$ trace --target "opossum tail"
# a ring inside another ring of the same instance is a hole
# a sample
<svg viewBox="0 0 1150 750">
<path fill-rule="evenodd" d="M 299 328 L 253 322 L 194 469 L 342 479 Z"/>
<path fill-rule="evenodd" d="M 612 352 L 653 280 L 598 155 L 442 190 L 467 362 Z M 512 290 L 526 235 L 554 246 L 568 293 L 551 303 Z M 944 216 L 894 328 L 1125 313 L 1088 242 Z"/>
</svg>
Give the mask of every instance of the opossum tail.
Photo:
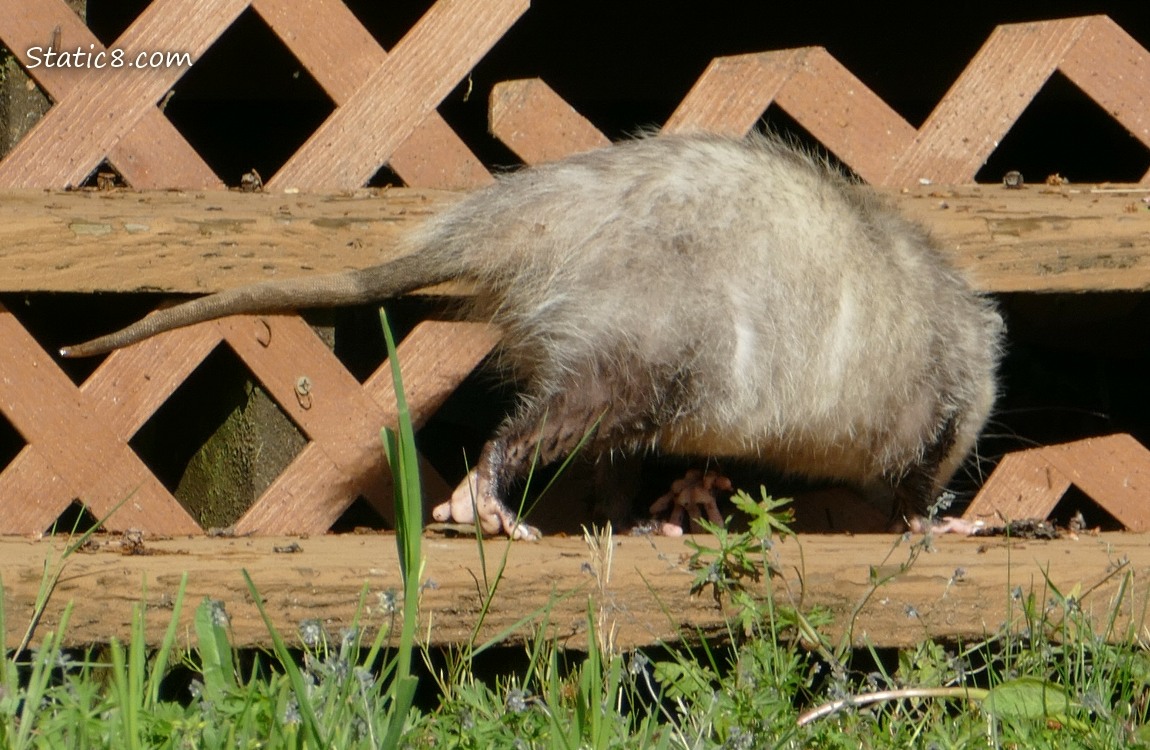
<svg viewBox="0 0 1150 750">
<path fill-rule="evenodd" d="M 440 263 L 432 262 L 421 252 L 374 267 L 316 277 L 284 280 L 230 289 L 191 300 L 157 312 L 120 330 L 80 344 L 61 348 L 60 356 L 72 358 L 102 354 L 148 338 L 162 332 L 234 314 L 283 312 L 301 309 L 352 305 L 384 300 L 421 288 L 446 281 L 453 277 Z"/>
</svg>

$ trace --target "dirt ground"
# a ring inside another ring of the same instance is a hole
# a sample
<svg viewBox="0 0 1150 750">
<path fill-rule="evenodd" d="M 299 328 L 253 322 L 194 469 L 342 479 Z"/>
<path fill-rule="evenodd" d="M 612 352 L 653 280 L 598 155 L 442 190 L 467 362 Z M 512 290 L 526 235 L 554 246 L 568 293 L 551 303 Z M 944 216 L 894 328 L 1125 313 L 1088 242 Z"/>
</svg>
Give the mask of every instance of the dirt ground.
<svg viewBox="0 0 1150 750">
<path fill-rule="evenodd" d="M 222 600 L 230 616 L 235 644 L 266 644 L 269 636 L 251 600 L 241 572 L 247 570 L 267 604 L 277 628 L 292 643 L 300 621 L 318 618 L 333 635 L 352 621 L 362 594 L 368 611 L 363 620 L 370 628 L 387 623 L 386 600 L 401 590 L 394 537 L 383 533 L 302 538 L 189 538 L 142 541 L 109 536 L 68 559 L 33 642 L 58 625 L 64 606 L 72 605 L 66 640 L 77 645 L 127 638 L 134 605 L 145 602 L 149 640 L 157 643 L 169 621 L 181 578 L 188 575 L 181 621 L 188 623 L 197 604 L 206 597 Z M 610 577 L 605 579 L 583 539 L 554 537 L 538 543 L 487 542 L 481 556 L 475 540 L 434 538 L 425 540 L 424 637 L 433 644 L 461 643 L 475 627 L 485 590 L 505 568 L 478 640 L 525 641 L 542 628 L 573 648 L 586 645 L 588 608 L 617 629 L 616 643 L 624 648 L 725 633 L 727 616 L 707 593 L 693 596 L 688 592 L 695 575 L 686 565 L 690 550 L 680 538 L 614 537 Z M 1075 592 L 1083 610 L 1104 625 L 1120 586 L 1128 578 L 1117 626 L 1144 629 L 1150 549 L 1143 534 L 1111 533 L 1071 540 L 1006 542 L 1002 539 L 942 538 L 918 555 L 912 566 L 870 596 L 853 622 L 852 641 L 883 646 L 906 646 L 926 637 L 976 639 L 1020 613 L 1009 593 L 1016 587 L 1049 600 L 1044 575 L 1062 592 Z M 911 545 L 889 535 L 805 535 L 776 545 L 780 575 L 771 580 L 781 602 L 796 602 L 804 612 L 822 606 L 834 616 L 831 638 L 841 638 L 853 612 L 871 589 L 872 575 L 892 574 L 914 554 Z M 63 542 L 0 539 L 0 561 L 9 648 L 24 635 L 45 569 L 53 571 L 59 563 Z"/>
</svg>

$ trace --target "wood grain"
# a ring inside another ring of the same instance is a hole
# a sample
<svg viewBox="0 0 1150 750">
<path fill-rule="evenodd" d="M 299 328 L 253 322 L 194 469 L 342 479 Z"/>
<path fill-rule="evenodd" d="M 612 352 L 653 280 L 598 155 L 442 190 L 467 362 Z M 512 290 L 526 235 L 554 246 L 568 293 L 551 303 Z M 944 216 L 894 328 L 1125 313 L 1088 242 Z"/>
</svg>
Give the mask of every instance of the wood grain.
<svg viewBox="0 0 1150 750">
<path fill-rule="evenodd" d="M 306 447 L 236 525 L 241 533 L 325 532 L 360 494 L 390 517 L 391 499 L 390 472 L 384 460 L 378 434 L 385 423 L 394 426 L 394 419 L 365 394 L 358 383 L 306 323 L 296 315 L 269 315 L 265 316 L 237 316 L 223 321 L 228 342 L 283 410 L 310 440 Z M 291 482 L 299 485 L 291 492 L 278 491 Z M 306 393 L 299 390 L 300 379 L 307 379 Z M 262 525 L 253 523 L 258 516 L 264 519 Z"/>
<path fill-rule="evenodd" d="M 937 184 L 970 181 L 1057 67 L 1087 25 L 1085 17 L 1055 21 L 1003 25 L 996 28 L 923 124 L 913 142 L 900 156 L 898 163 L 883 183 L 887 185 L 912 185 L 925 180 Z"/>
<path fill-rule="evenodd" d="M 816 47 L 806 50 L 801 64 L 778 94 L 776 100 L 779 106 L 803 125 L 806 130 L 828 150 L 849 166 L 863 180 L 873 185 L 885 185 L 898 157 L 913 141 L 915 130 L 909 123 L 823 48 Z"/>
<path fill-rule="evenodd" d="M 0 277 L 0 288 L 14 290 L 20 286 L 57 291 L 151 291 L 205 293 L 228 286 L 310 273 L 339 271 L 376 264 L 397 254 L 401 231 L 424 218 L 456 194 L 394 189 L 372 199 L 369 192 L 346 195 L 293 195 L 228 192 L 183 193 L 169 192 L 69 192 L 13 191 L 0 193 Z"/>
<path fill-rule="evenodd" d="M 101 70 L 85 78 L 82 86 L 76 85 L 70 95 L 57 102 L 0 163 L 0 185 L 8 187 L 67 187 L 81 184 L 109 153 L 118 141 L 150 111 L 155 111 L 157 103 L 185 70 L 175 66 L 167 68 L 129 68 Z M 199 58 L 247 6 L 247 0 L 158 0 L 149 5 L 114 44 L 130 56 L 142 51 L 171 50 L 189 53 L 193 61 Z"/>
<path fill-rule="evenodd" d="M 697 131 L 714 132 L 734 136 L 742 136 L 751 130 L 761 118 L 767 107 L 787 81 L 792 70 L 801 62 L 802 50 L 785 50 L 781 51 L 715 58 L 707 67 L 663 126 L 664 132 L 677 133 Z"/>
<path fill-rule="evenodd" d="M 51 467 L 47 477 L 64 483 L 71 498 L 82 498 L 96 517 L 102 517 L 126 500 L 108 524 L 114 529 L 140 528 L 166 534 L 198 532 L 200 528 L 127 445 L 130 434 L 117 433 L 99 413 L 107 404 L 93 405 L 21 327 L 7 310 L 0 307 L 0 340 L 4 341 L 4 352 L 0 359 L 0 413 L 22 435 L 40 463 Z M 45 531 L 38 517 L 35 528 L 16 529 L 5 525 L 5 531 L 29 533 Z M 23 501 L 20 496 L 3 497 L 4 505 Z"/>
<path fill-rule="evenodd" d="M 201 294 L 255 282 L 377 265 L 400 253 L 404 231 L 459 197 L 458 193 L 402 189 L 346 195 L 136 192 L 80 192 L 0 191 L 0 291 L 149 292 Z M 941 245 L 981 288 L 991 291 L 1069 292 L 1150 289 L 1150 207 L 1142 200 L 1150 191 L 1143 187 L 1075 185 L 1008 190 L 999 185 L 929 186 L 884 191 L 904 213 L 928 227 Z M 466 291 L 457 286 L 436 289 L 457 293 Z"/>
<path fill-rule="evenodd" d="M 871 184 L 884 184 L 898 157 L 912 142 L 916 130 L 822 47 L 807 47 L 795 49 L 716 58 L 711 62 L 664 126 L 664 132 L 711 131 L 741 136 L 755 128 L 772 102 L 798 121 L 831 152 Z"/>
<path fill-rule="evenodd" d="M 1042 447 L 1010 453 L 1002 457 L 964 513 L 963 518 L 991 527 L 1002 526 L 1010 522 L 1047 518 L 1073 483 L 1045 458 Z"/>
<path fill-rule="evenodd" d="M 562 99 L 544 82 L 538 78 L 500 82 L 494 88 L 491 95 L 488 118 L 490 131 L 527 164 L 537 164 L 560 159 L 570 155 L 610 145 L 610 141 L 584 117 Z"/>
<path fill-rule="evenodd" d="M 254 0 L 252 7 L 291 50 L 338 106 L 351 102 L 367 80 L 387 59 L 387 54 L 344 4 L 335 0 L 324 0 L 300 3 L 294 0 Z M 396 149 L 389 162 L 392 169 L 411 188 L 465 189 L 491 183 L 491 174 L 434 109 Z"/>
<path fill-rule="evenodd" d="M 223 187 L 223 183 L 200 156 L 156 106 L 144 108 L 135 124 L 124 128 L 119 137 L 107 150 L 107 159 L 129 184 L 138 189 L 177 188 L 194 189 Z M 19 10 L 0 13 L 0 38 L 26 68 L 31 61 L 26 52 L 33 46 L 45 47 L 52 41 L 44 35 L 47 30 L 60 29 L 61 47 L 68 49 L 79 47 L 95 53 L 106 49 L 63 0 L 36 0 L 25 4 Z M 85 78 L 73 69 L 41 65 L 29 71 L 41 88 L 56 102 L 75 99 L 74 106 L 94 93 L 95 74 Z M 50 159 L 25 163 L 26 172 L 20 174 L 15 167 L 5 174 L 20 177 L 18 182 L 0 181 L 5 186 L 23 185 L 57 189 L 66 185 L 74 173 L 61 169 L 68 152 L 61 150 L 50 155 Z M 112 48 L 131 42 L 131 35 L 125 35 Z"/>
<path fill-rule="evenodd" d="M 964 518 L 983 521 L 989 526 L 1000 526 L 1010 521 L 1046 519 L 1073 483 L 1128 531 L 1150 532 L 1150 509 L 1145 501 L 1150 493 L 1150 451 L 1129 434 L 1120 433 L 1030 449 L 1009 454 L 1002 459 L 965 512 Z"/>
<path fill-rule="evenodd" d="M 1103 637 L 1120 638 L 1145 626 L 1150 549 L 1143 535 L 1111 533 L 1074 540 L 1032 541 L 944 537 L 868 600 L 852 624 L 851 613 L 869 591 L 872 569 L 891 573 L 910 558 L 910 547 L 892 535 L 812 535 L 788 540 L 774 547 L 781 576 L 771 580 L 780 604 L 796 604 L 804 612 L 823 607 L 834 620 L 823 632 L 836 643 L 853 623 L 852 643 L 882 647 L 913 647 L 927 637 L 948 641 L 978 641 L 1008 624 L 1016 633 L 1028 625 L 1011 596 L 1013 588 L 1049 600 L 1045 580 L 1065 593 L 1081 585 L 1080 609 Z M 36 638 L 53 629 L 66 602 L 74 605 L 65 642 L 78 645 L 128 638 L 133 605 L 146 600 L 148 641 L 158 643 L 169 620 L 170 606 L 183 572 L 189 574 L 182 623 L 204 597 L 222 600 L 229 615 L 234 645 L 268 645 L 269 636 L 250 599 L 240 571 L 250 573 L 280 633 L 290 642 L 303 619 L 319 619 L 332 634 L 351 623 L 364 586 L 372 613 L 359 623 L 373 631 L 386 616 L 375 611 L 381 594 L 402 590 L 393 535 L 345 535 L 337 536 L 148 540 L 143 555 L 121 555 L 117 539 L 106 540 L 104 549 L 70 557 Z M 588 606 L 617 624 L 619 647 L 632 648 L 709 636 L 724 638 L 732 612 L 717 609 L 709 593 L 689 595 L 694 573 L 686 566 L 690 551 L 682 539 L 615 537 L 613 572 L 604 597 L 597 596 L 586 546 L 581 539 L 555 537 L 539 543 L 510 543 L 499 589 L 479 633 L 479 643 L 506 631 L 505 643 L 524 643 L 535 637 L 544 610 L 549 618 L 546 632 L 573 649 L 586 645 Z M 475 540 L 427 537 L 424 542 L 425 561 L 421 632 L 435 645 L 462 643 L 476 623 L 482 602 L 476 582 L 485 579 Z M 60 543 L 2 539 L 0 544 L 9 648 L 21 637 L 33 605 L 46 558 L 59 559 Z M 506 541 L 488 541 L 485 549 L 489 577 L 503 558 Z M 272 551 L 294 542 L 301 550 L 293 555 Z M 1107 629 L 1110 612 L 1118 611 L 1113 631 Z M 1124 600 L 1114 600 L 1128 574 Z M 1126 567 L 1115 574 L 1115 561 L 1126 559 Z"/>
<path fill-rule="evenodd" d="M 313 190 L 355 189 L 364 185 L 438 104 L 527 9 L 528 0 L 489 0 L 481 4 L 462 0 L 437 0 L 363 84 L 353 99 L 335 111 L 267 184 L 273 189 L 307 188 Z M 388 123 L 385 130 L 378 123 Z"/>
<path fill-rule="evenodd" d="M 1088 95 L 1137 139 L 1150 149 L 1150 92 L 1147 83 L 1150 79 L 1150 53 L 1108 17 L 1096 16 L 1089 18 L 1086 28 L 1060 64 L 1059 70 Z M 1150 185 L 1150 170 L 1140 182 Z"/>
</svg>

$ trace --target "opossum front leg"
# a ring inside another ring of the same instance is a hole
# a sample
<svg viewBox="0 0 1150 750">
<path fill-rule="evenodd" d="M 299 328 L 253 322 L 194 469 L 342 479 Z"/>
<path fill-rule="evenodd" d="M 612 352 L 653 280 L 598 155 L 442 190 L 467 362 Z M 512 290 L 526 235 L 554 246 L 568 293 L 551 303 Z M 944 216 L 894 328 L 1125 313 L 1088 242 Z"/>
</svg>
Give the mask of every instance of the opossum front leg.
<svg viewBox="0 0 1150 750">
<path fill-rule="evenodd" d="M 966 536 L 971 536 L 983 529 L 985 524 L 981 521 L 972 521 L 964 518 L 947 516 L 935 519 L 931 519 L 919 516 L 909 519 L 908 528 L 911 532 L 923 534 L 929 533 L 934 534 L 958 534 Z"/>
<path fill-rule="evenodd" d="M 925 449 L 921 461 L 894 481 L 895 525 L 902 524 L 913 533 L 955 534 L 972 535 L 982 527 L 983 523 L 950 516 L 936 517 L 930 512 L 930 507 L 938 498 L 948 477 L 940 476 L 940 469 L 950 452 L 955 449 L 957 430 L 954 417 L 946 422 L 937 439 Z"/>
<path fill-rule="evenodd" d="M 721 491 L 730 492 L 733 485 L 728 478 L 710 470 L 703 472 L 697 469 L 691 469 L 680 479 L 673 482 L 670 491 L 659 497 L 650 507 L 650 511 L 653 516 L 666 515 L 666 520 L 659 525 L 659 533 L 665 536 L 675 537 L 682 536 L 685 530 L 704 515 L 710 523 L 723 526 L 724 522 L 718 509 L 717 493 Z"/>
<path fill-rule="evenodd" d="M 926 469 L 915 467 L 910 474 L 894 484 L 894 516 L 889 526 L 890 531 L 910 531 L 917 534 L 955 534 L 972 535 L 983 525 L 979 522 L 973 522 L 957 517 L 947 516 L 937 517 L 930 513 L 929 506 L 939 497 L 943 488 L 934 476 L 925 474 Z"/>
</svg>

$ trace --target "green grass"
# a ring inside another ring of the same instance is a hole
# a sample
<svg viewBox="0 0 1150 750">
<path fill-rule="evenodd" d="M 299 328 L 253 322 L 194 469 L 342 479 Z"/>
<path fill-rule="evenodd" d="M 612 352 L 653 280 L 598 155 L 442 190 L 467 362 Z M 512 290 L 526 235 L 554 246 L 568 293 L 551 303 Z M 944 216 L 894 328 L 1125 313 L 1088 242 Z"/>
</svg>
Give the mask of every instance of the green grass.
<svg viewBox="0 0 1150 750">
<path fill-rule="evenodd" d="M 422 570 L 420 498 L 410 420 L 401 399 L 399 431 L 384 436 L 385 450 L 396 475 L 397 551 L 406 585 L 393 604 L 369 602 L 365 588 L 351 628 L 331 635 L 318 622 L 305 622 L 289 637 L 276 631 L 264 612 L 257 581 L 248 580 L 249 592 L 264 616 L 274 648 L 251 656 L 233 648 L 225 608 L 211 599 L 197 603 L 188 644 L 178 645 L 185 587 L 180 585 L 164 638 L 155 649 L 145 646 L 145 610 L 136 608 L 129 640 L 79 655 L 61 647 L 70 611 L 66 607 L 55 631 L 36 633 L 40 617 L 76 544 L 70 545 L 57 565 L 45 567 L 42 589 L 25 643 L 36 645 L 6 653 L 0 665 L 0 748 L 628 748 L 1125 748 L 1150 748 L 1150 657 L 1138 632 L 1116 632 L 1117 613 L 1134 606 L 1134 589 L 1147 584 L 1123 568 L 1121 593 L 1109 605 L 1114 616 L 1097 632 L 1081 606 L 1091 591 L 1061 592 L 1048 580 L 1034 590 L 1001 591 L 1010 604 L 1009 623 L 973 643 L 942 644 L 929 640 L 894 657 L 849 647 L 850 622 L 838 643 L 826 639 L 827 615 L 781 603 L 802 601 L 801 592 L 777 592 L 772 550 L 790 520 L 783 502 L 739 496 L 736 503 L 749 519 L 746 533 L 716 529 L 712 542 L 685 547 L 698 574 L 692 593 L 712 597 L 733 612 L 721 645 L 684 632 L 684 646 L 623 653 L 616 648 L 607 592 L 612 544 L 609 530 L 587 534 L 589 565 L 598 584 L 587 593 L 588 652 L 568 652 L 547 637 L 549 607 L 526 615 L 519 626 L 537 634 L 524 645 L 524 667 L 493 679 L 478 672 L 477 658 L 499 640 L 463 643 L 445 655 L 428 653 L 418 642 L 417 623 Z M 893 546 L 889 558 L 906 557 L 893 576 L 911 569 L 925 542 Z M 164 681 L 175 667 L 195 675 L 190 687 L 173 692 Z M 501 595 L 499 566 L 483 589 L 488 602 Z M 889 582 L 876 573 L 858 608 Z M 416 703 L 417 688 L 435 697 Z M 0 589 L 0 633 L 6 624 Z M 476 539 L 490 548 L 507 542 Z M 873 570 L 892 570 L 884 559 Z"/>
<path fill-rule="evenodd" d="M 218 601 L 204 600 L 195 607 L 191 648 L 178 648 L 176 622 L 185 603 L 181 585 L 164 639 L 154 650 L 144 646 L 145 610 L 137 607 L 128 644 L 116 642 L 80 658 L 61 648 L 68 610 L 55 631 L 43 633 L 32 650 L 7 655 L 0 668 L 0 748 L 380 748 L 855 748 L 859 747 L 1150 748 L 1150 657 L 1135 635 L 1094 629 L 1076 598 L 1046 583 L 1035 592 L 1010 592 L 1013 625 L 971 644 L 943 645 L 929 640 L 888 660 L 826 642 L 818 614 L 790 612 L 762 591 L 769 589 L 770 545 L 751 540 L 763 587 L 729 585 L 720 596 L 736 608 L 725 643 L 621 653 L 613 648 L 610 623 L 593 592 L 587 599 L 588 653 L 567 652 L 542 635 L 528 641 L 524 668 L 491 680 L 475 673 L 470 650 L 461 648 L 438 669 L 420 673 L 418 659 L 438 664 L 413 641 L 409 662 L 383 644 L 403 624 L 378 608 L 370 615 L 365 591 L 353 627 L 334 636 L 312 621 L 287 638 L 268 625 L 275 647 L 245 659 L 231 645 L 226 612 Z M 609 575 L 609 534 L 589 539 L 592 570 L 598 578 Z M 176 665 L 196 674 L 190 689 L 166 697 L 162 679 Z M 727 558 L 746 564 L 746 551 L 716 548 L 699 553 L 699 571 Z M 435 699 L 416 709 L 411 697 L 419 678 L 435 689 Z M 1135 575 L 1125 571 L 1127 585 L 1115 608 L 1128 607 Z M 547 632 L 546 610 L 536 614 L 536 633 Z"/>
<path fill-rule="evenodd" d="M 1150 748 L 1150 657 L 1135 633 L 1116 633 L 1111 620 L 1099 633 L 1084 615 L 1079 599 L 1046 583 L 1036 591 L 1003 591 L 1013 605 L 1011 626 L 970 644 L 944 645 L 928 641 L 887 661 L 828 642 L 820 633 L 826 618 L 786 609 L 770 596 L 771 544 L 749 536 L 726 535 L 696 553 L 702 579 L 721 582 L 718 596 L 736 609 L 725 643 L 621 654 L 612 646 L 611 624 L 594 591 L 587 599 L 588 653 L 565 652 L 542 635 L 528 641 L 524 669 L 493 680 L 476 674 L 472 658 L 487 646 L 460 647 L 441 668 L 422 677 L 436 688 L 437 699 L 424 711 L 413 707 L 417 659 L 433 660 L 414 640 L 386 649 L 391 615 L 375 610 L 382 623 L 368 623 L 366 591 L 351 629 L 334 636 L 312 621 L 287 639 L 268 624 L 275 646 L 250 662 L 231 646 L 226 613 L 219 602 L 200 601 L 194 615 L 191 648 L 178 648 L 176 623 L 185 604 L 181 585 L 163 642 L 152 651 L 144 646 L 145 612 L 137 607 L 129 640 L 75 659 L 60 645 L 69 620 L 66 608 L 57 630 L 41 634 L 34 649 L 7 654 L 0 668 L 0 748 L 335 748 L 422 747 L 473 748 L 683 748 L 856 747 Z M 173 666 L 190 668 L 197 676 L 185 694 L 165 697 L 161 682 Z M 592 571 L 601 579 L 609 575 L 610 535 L 589 538 Z M 1122 596 L 1112 604 L 1115 612 L 1129 606 L 1135 575 L 1126 570 Z M 547 632 L 547 610 L 535 614 L 536 633 Z M 755 568 L 763 586 L 749 587 L 749 566 Z M 764 515 L 771 512 L 766 502 L 748 506 Z M 412 614 L 400 609 L 394 629 Z M 731 570 L 707 574 L 731 562 Z"/>
</svg>

